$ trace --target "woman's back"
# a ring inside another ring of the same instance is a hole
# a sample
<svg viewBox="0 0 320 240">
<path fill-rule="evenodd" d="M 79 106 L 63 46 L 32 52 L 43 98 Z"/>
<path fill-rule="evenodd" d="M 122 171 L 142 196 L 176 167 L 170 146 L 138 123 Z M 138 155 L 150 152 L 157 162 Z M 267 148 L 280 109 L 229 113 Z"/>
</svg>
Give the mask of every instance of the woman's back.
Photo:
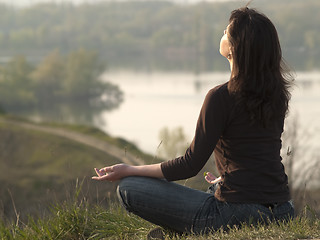
<svg viewBox="0 0 320 240">
<path fill-rule="evenodd" d="M 288 201 L 290 198 L 287 179 L 281 159 L 280 155 L 281 145 L 281 134 L 283 130 L 283 119 L 278 119 L 278 121 L 274 122 L 272 127 L 266 128 L 260 123 L 250 121 L 250 115 L 244 106 L 239 106 L 234 97 L 230 96 L 226 84 L 220 87 L 225 96 L 224 101 L 228 102 L 223 106 L 230 109 L 228 109 L 227 125 L 216 145 L 214 151 L 216 164 L 223 180 L 218 191 L 216 193 L 216 197 L 222 201 L 236 202 L 259 203 L 282 202 Z"/>
</svg>

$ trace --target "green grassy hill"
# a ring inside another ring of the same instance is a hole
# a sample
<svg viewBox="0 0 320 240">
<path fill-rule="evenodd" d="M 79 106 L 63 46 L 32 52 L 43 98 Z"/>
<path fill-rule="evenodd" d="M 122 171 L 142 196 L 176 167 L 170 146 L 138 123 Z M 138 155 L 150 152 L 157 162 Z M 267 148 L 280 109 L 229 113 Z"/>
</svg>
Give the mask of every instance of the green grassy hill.
<svg viewBox="0 0 320 240">
<path fill-rule="evenodd" d="M 53 204 L 63 201 L 70 197 L 75 191 L 77 182 L 83 182 L 82 191 L 86 193 L 91 202 L 106 202 L 105 198 L 113 198 L 117 183 L 101 183 L 91 180 L 91 177 L 94 173 L 93 168 L 105 166 L 121 162 L 123 159 L 108 153 L 108 148 L 104 151 L 98 149 L 94 147 L 83 144 L 66 137 L 36 129 L 38 125 L 27 122 L 23 120 L 0 115 L 0 215 L 10 218 L 15 218 L 17 213 L 24 219 L 28 214 L 46 214 L 45 210 Z M 51 124 L 45 126 L 51 129 L 63 129 L 64 131 L 85 133 L 89 136 L 95 136 L 103 141 L 109 142 L 118 147 L 120 152 L 131 151 L 138 157 L 146 159 L 146 161 L 152 161 L 152 157 L 141 152 L 133 145 L 121 139 L 113 138 L 96 129 L 90 127 L 80 126 L 57 125 Z M 29 124 L 36 128 L 27 127 L 23 124 Z"/>
</svg>

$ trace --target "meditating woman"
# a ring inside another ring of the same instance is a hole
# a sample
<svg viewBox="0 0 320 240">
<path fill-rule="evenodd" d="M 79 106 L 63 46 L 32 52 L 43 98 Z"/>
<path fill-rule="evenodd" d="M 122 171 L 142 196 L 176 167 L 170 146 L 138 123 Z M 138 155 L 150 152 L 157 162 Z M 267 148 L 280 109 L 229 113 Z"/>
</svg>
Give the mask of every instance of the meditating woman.
<svg viewBox="0 0 320 240">
<path fill-rule="evenodd" d="M 193 141 L 183 156 L 157 164 L 134 166 L 122 164 L 96 169 L 97 176 L 92 179 L 111 181 L 121 180 L 117 190 L 119 199 L 127 210 L 151 222 L 174 231 L 200 234 L 243 223 L 251 223 L 266 222 L 270 220 L 284 221 L 293 217 L 294 209 L 291 203 L 287 177 L 280 154 L 281 144 L 281 137 L 288 108 L 290 80 L 284 72 L 282 54 L 276 29 L 270 20 L 263 14 L 255 10 L 246 7 L 232 11 L 229 22 L 220 41 L 220 53 L 230 62 L 231 74 L 230 79 L 225 83 L 215 87 L 208 92 L 200 112 Z M 214 151 L 215 162 L 221 178 L 215 181 L 211 174 L 207 176 L 208 180 L 215 184 L 208 193 L 190 188 L 171 182 L 177 180 L 185 179 L 195 176 L 203 167 L 209 158 Z"/>
</svg>

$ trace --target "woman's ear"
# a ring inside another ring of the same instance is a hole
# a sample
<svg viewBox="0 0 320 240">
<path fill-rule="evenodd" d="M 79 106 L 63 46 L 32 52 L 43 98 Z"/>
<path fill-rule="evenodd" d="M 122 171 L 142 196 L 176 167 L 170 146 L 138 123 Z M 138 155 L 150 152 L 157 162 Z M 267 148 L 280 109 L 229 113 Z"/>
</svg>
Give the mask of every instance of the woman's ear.
<svg viewBox="0 0 320 240">
<path fill-rule="evenodd" d="M 229 54 L 227 56 L 228 59 L 232 59 L 232 47 L 230 42 L 229 45 Z"/>
</svg>

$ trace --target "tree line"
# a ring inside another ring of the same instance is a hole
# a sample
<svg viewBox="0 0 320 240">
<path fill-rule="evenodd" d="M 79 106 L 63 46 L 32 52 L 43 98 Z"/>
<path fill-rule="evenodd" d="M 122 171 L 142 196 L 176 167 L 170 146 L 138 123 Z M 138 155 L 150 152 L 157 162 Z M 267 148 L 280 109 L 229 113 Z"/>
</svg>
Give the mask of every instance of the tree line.
<svg viewBox="0 0 320 240">
<path fill-rule="evenodd" d="M 228 18 L 232 10 L 242 5 L 242 2 L 203 2 L 196 4 L 184 5 L 161 1 L 123 2 L 111 2 L 75 5 L 70 3 L 58 4 L 50 3 L 34 5 L 26 8 L 16 8 L 0 4 L 0 46 L 2 61 L 6 61 L 5 57 L 17 54 L 23 54 L 38 61 L 54 49 L 58 49 L 65 54 L 81 48 L 97 51 L 102 58 L 108 62 L 109 68 L 126 68 L 144 70 L 184 70 L 199 73 L 204 71 L 221 70 L 227 69 L 224 59 L 219 56 L 219 44 L 222 33 L 228 23 Z M 285 58 L 297 70 L 309 70 L 317 68 L 320 57 L 320 34 L 318 27 L 320 16 L 317 12 L 320 7 L 320 0 L 281 0 L 261 0 L 252 2 L 252 7 L 256 7 L 269 16 L 277 27 L 282 45 Z"/>
<path fill-rule="evenodd" d="M 0 66 L 0 103 L 2 111 L 10 112 L 14 112 L 20 109 L 27 111 L 34 109 L 45 109 L 53 114 L 57 113 L 55 108 L 63 106 L 69 106 L 68 112 L 73 111 L 78 108 L 85 108 L 87 112 L 117 108 L 123 99 L 123 93 L 117 86 L 106 81 L 101 81 L 100 77 L 105 70 L 105 63 L 100 59 L 96 53 L 88 50 L 80 49 L 63 56 L 58 50 L 54 50 L 36 65 L 27 60 L 25 56 L 18 55 L 14 57 L 6 63 Z M 63 107 L 64 115 L 67 110 Z"/>
</svg>

